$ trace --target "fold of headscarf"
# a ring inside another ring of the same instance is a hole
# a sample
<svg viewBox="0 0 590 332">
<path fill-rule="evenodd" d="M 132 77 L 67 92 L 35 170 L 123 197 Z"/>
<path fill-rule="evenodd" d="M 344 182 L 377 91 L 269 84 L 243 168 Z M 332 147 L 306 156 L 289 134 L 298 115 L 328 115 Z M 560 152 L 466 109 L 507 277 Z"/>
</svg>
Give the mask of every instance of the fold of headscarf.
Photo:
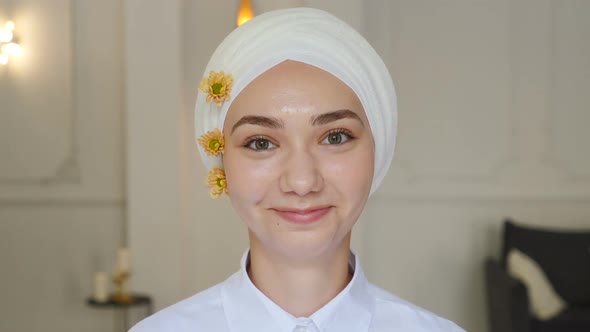
<svg viewBox="0 0 590 332">
<path fill-rule="evenodd" d="M 233 86 L 229 97 L 219 105 L 214 102 L 207 102 L 207 93 L 200 91 L 197 96 L 195 111 L 195 134 L 197 138 L 217 128 L 222 130 L 228 109 L 239 93 L 254 79 L 269 69 L 287 60 L 302 62 L 319 68 L 330 73 L 348 85 L 357 95 L 367 116 L 375 145 L 375 166 L 371 194 L 379 187 L 388 170 L 393 159 L 397 128 L 397 113 L 396 96 L 393 82 L 388 70 L 380 57 L 372 47 L 357 31 L 341 20 L 322 10 L 302 7 L 272 11 L 259 15 L 234 30 L 222 41 L 213 54 L 205 70 L 204 79 L 213 71 L 231 74 L 233 78 Z M 199 145 L 200 156 L 208 170 L 214 167 L 222 167 L 222 157 L 209 156 Z"/>
</svg>

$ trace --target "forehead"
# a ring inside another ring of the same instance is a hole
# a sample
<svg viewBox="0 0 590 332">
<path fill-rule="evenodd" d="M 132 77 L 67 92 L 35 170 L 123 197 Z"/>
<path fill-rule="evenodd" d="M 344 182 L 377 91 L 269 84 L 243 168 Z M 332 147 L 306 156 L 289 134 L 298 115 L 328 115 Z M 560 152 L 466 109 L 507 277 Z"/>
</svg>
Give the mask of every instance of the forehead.
<svg viewBox="0 0 590 332">
<path fill-rule="evenodd" d="M 332 74 L 317 67 L 297 61 L 287 60 L 269 69 L 257 77 L 244 88 L 235 99 L 231 105 L 227 116 L 228 120 L 238 118 L 242 115 L 275 111 L 279 109 L 287 111 L 291 108 L 301 109 L 306 108 L 315 110 L 320 112 L 341 109 L 349 109 L 366 119 L 362 105 L 355 92 L 346 84 Z"/>
</svg>

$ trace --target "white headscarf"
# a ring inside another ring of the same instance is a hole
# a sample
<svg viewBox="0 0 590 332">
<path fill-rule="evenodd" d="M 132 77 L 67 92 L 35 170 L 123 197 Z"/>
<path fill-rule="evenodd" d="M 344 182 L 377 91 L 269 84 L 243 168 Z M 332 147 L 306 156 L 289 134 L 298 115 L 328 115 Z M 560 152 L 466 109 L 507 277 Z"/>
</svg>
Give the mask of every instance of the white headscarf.
<svg viewBox="0 0 590 332">
<path fill-rule="evenodd" d="M 253 80 L 264 72 L 286 60 L 292 60 L 312 65 L 330 73 L 348 85 L 356 94 L 361 102 L 369 122 L 375 145 L 375 166 L 371 194 L 377 189 L 387 172 L 393 158 L 397 127 L 397 113 L 396 96 L 393 82 L 387 68 L 380 57 L 367 41 L 355 30 L 343 21 L 322 10 L 302 7 L 272 11 L 259 15 L 233 31 L 226 37 L 214 52 L 205 70 L 204 77 L 208 77 L 211 71 L 231 74 L 234 80 L 230 95 L 220 106 L 213 102 L 207 102 L 207 93 L 200 91 L 197 96 L 195 112 L 195 132 L 196 138 L 215 129 L 222 130 L 228 109 L 239 93 Z M 199 149 L 203 162 L 209 171 L 214 167 L 222 167 L 221 158 L 208 155 L 200 145 Z"/>
</svg>

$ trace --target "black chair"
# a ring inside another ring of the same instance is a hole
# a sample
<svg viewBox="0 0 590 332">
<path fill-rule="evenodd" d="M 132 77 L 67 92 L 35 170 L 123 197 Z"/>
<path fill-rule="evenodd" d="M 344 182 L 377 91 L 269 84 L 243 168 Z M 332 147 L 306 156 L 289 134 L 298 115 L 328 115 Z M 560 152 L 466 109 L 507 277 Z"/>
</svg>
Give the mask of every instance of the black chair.
<svg viewBox="0 0 590 332">
<path fill-rule="evenodd" d="M 590 231 L 580 232 L 537 229 L 518 225 L 508 218 L 504 223 L 503 238 L 503 247 L 500 261 L 490 258 L 486 259 L 485 266 L 486 285 L 490 332 L 590 332 Z M 544 321 L 536 319 L 530 312 L 527 288 L 523 283 L 509 275 L 506 271 L 506 258 L 511 248 L 516 248 L 537 262 L 544 272 L 555 290 L 568 304 L 568 308 L 553 318 Z"/>
</svg>

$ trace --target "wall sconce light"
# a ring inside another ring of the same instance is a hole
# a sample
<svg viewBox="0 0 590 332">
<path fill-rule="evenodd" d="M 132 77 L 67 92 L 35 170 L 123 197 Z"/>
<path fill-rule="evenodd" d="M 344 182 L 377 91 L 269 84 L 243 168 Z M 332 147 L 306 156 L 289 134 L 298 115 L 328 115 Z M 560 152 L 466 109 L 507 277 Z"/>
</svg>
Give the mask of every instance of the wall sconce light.
<svg viewBox="0 0 590 332">
<path fill-rule="evenodd" d="M 4 27 L 0 28 L 0 64 L 5 65 L 9 62 L 10 57 L 22 55 L 22 48 L 18 43 L 18 39 L 14 35 L 15 24 L 11 20 L 5 23 Z"/>
<path fill-rule="evenodd" d="M 250 0 L 241 0 L 240 5 L 238 12 L 237 19 L 237 26 L 240 26 L 246 22 L 254 17 L 254 13 L 252 5 Z"/>
</svg>

